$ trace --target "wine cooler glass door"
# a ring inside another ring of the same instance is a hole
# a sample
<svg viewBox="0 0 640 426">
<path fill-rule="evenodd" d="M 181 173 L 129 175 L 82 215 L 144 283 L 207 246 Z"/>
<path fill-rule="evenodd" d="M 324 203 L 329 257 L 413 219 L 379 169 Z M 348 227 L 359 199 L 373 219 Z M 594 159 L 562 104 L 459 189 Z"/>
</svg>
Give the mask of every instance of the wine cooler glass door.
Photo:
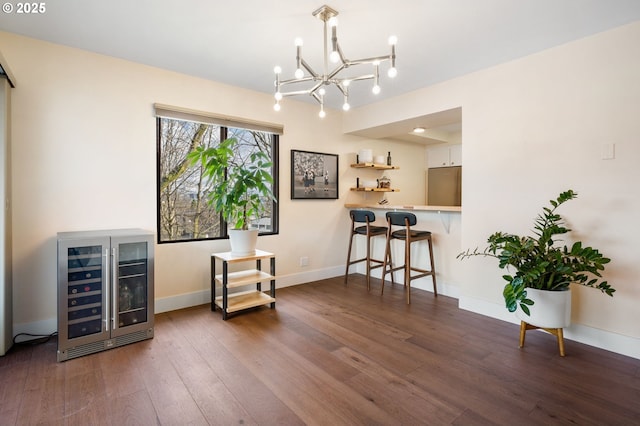
<svg viewBox="0 0 640 426">
<path fill-rule="evenodd" d="M 115 247 L 114 276 L 115 280 L 114 284 L 115 326 L 120 333 L 130 331 L 137 326 L 148 322 L 149 308 L 149 241 L 139 241 L 133 242 L 119 242 Z"/>
<path fill-rule="evenodd" d="M 59 321 L 60 340 L 69 347 L 103 339 L 109 336 L 110 330 L 109 311 L 108 307 L 109 301 L 108 295 L 109 289 L 108 281 L 109 249 L 108 239 L 91 241 L 63 241 L 59 247 L 59 282 L 61 287 L 59 293 L 60 312 Z"/>
</svg>

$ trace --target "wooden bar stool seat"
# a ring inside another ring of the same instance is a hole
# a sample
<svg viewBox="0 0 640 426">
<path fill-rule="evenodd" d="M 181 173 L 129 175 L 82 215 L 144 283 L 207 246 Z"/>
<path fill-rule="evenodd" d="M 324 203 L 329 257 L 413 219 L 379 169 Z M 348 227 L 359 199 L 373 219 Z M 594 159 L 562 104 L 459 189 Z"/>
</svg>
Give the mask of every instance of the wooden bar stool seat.
<svg viewBox="0 0 640 426">
<path fill-rule="evenodd" d="M 395 271 L 400 270 L 404 270 L 404 284 L 406 291 L 407 304 L 410 304 L 410 281 L 427 276 L 432 276 L 434 296 L 437 297 L 436 274 L 433 253 L 432 236 L 430 231 L 416 230 L 411 227 L 417 225 L 417 218 L 413 213 L 405 212 L 387 212 L 386 216 L 388 227 L 385 254 L 385 262 L 383 263 L 382 284 L 381 294 L 383 293 L 386 273 L 390 273 L 393 281 Z M 426 240 L 429 253 L 430 265 L 430 269 L 423 269 L 412 265 L 411 260 L 411 244 L 417 242 Z M 394 239 L 404 241 L 404 264 L 399 266 L 394 267 L 391 263 L 391 241 Z M 393 231 L 393 226 L 403 228 Z M 387 258 L 390 260 L 387 265 Z M 412 274 L 412 272 L 417 272 L 417 274 Z"/>
<path fill-rule="evenodd" d="M 364 210 L 350 210 L 351 226 L 345 276 L 344 280 L 346 285 L 347 283 L 350 265 L 362 262 L 366 262 L 366 275 L 367 289 L 370 290 L 370 280 L 371 270 L 383 266 L 384 261 L 377 259 L 371 257 L 371 238 L 378 236 L 386 236 L 388 228 L 384 226 L 371 225 L 375 220 L 375 215 L 372 211 Z M 351 256 L 353 240 L 355 235 L 360 235 L 366 237 L 366 253 L 365 257 L 351 261 Z M 356 226 L 359 223 L 364 223 L 365 225 Z"/>
</svg>

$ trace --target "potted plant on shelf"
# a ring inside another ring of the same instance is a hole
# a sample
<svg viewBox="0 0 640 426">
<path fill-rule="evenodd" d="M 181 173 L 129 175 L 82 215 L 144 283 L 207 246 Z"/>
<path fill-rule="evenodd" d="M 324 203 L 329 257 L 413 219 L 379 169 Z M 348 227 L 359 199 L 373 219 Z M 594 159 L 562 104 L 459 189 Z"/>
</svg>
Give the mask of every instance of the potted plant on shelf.
<svg viewBox="0 0 640 426">
<path fill-rule="evenodd" d="M 488 245 L 482 252 L 478 248 L 460 253 L 456 258 L 463 259 L 473 256 L 497 257 L 501 269 L 513 267 L 515 274 L 502 275 L 507 282 L 503 291 L 506 307 L 511 312 L 516 311 L 522 322 L 541 328 L 560 329 L 569 325 L 570 319 L 570 284 L 575 283 L 598 289 L 611 297 L 616 290 L 602 279 L 601 273 L 610 259 L 603 256 L 598 250 L 591 247 L 583 246 L 582 242 L 575 242 L 571 247 L 558 245 L 558 236 L 570 232 L 561 216 L 555 210 L 565 202 L 577 197 L 577 193 L 572 190 L 567 190 L 559 195 L 556 200 L 550 200 L 550 207 L 543 207 L 543 213 L 538 215 L 535 221 L 533 236 L 520 236 L 497 231 L 488 238 Z M 541 304 L 550 297 L 560 297 L 558 305 L 567 308 L 567 312 L 559 313 L 557 321 Z M 525 339 L 521 331 L 521 347 Z"/>
<path fill-rule="evenodd" d="M 249 229 L 251 220 L 258 219 L 265 213 L 265 200 L 276 201 L 271 188 L 273 181 L 271 171 L 272 163 L 269 157 L 263 152 L 259 151 L 249 154 L 244 161 L 238 160 L 235 154 L 239 146 L 237 138 L 228 138 L 215 147 L 208 147 L 200 146 L 190 153 L 189 157 L 192 164 L 201 163 L 204 178 L 208 179 L 212 189 L 207 195 L 207 200 L 216 213 L 221 213 L 224 220 L 232 228 L 228 230 L 232 254 L 242 256 L 255 254 L 258 229 Z"/>
</svg>

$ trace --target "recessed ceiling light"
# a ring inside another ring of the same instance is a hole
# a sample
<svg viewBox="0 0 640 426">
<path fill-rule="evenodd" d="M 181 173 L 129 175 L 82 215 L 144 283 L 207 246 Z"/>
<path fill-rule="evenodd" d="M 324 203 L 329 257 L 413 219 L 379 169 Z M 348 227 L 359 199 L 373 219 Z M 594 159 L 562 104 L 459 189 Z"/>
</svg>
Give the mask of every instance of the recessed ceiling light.
<svg viewBox="0 0 640 426">
<path fill-rule="evenodd" d="M 423 133 L 425 132 L 425 128 L 421 127 L 417 127 L 413 129 L 413 132 L 416 133 Z"/>
</svg>

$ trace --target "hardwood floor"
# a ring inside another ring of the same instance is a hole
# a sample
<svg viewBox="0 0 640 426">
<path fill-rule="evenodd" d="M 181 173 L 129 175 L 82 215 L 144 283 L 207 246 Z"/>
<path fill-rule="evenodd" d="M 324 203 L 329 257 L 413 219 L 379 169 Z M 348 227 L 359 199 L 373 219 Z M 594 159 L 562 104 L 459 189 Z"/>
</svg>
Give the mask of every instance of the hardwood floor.
<svg viewBox="0 0 640 426">
<path fill-rule="evenodd" d="M 362 275 L 351 275 L 348 287 L 338 278 L 278 290 L 276 310 L 262 308 L 221 321 L 220 311 L 210 312 L 209 305 L 157 315 L 154 339 L 57 364 L 55 340 L 42 345 L 16 347 L 0 361 L 0 424 L 121 425 L 206 425 L 292 425 L 417 424 L 442 425 L 531 424 L 640 425 L 640 361 L 566 340 L 567 357 L 559 357 L 555 337 L 541 332 L 528 332 L 525 348 L 518 349 L 518 326 L 457 309 L 457 300 L 419 290 L 412 291 L 412 305 L 406 306 L 402 285 L 386 286 L 384 296 L 379 296 L 379 280 L 374 280 L 368 293 Z"/>
</svg>

